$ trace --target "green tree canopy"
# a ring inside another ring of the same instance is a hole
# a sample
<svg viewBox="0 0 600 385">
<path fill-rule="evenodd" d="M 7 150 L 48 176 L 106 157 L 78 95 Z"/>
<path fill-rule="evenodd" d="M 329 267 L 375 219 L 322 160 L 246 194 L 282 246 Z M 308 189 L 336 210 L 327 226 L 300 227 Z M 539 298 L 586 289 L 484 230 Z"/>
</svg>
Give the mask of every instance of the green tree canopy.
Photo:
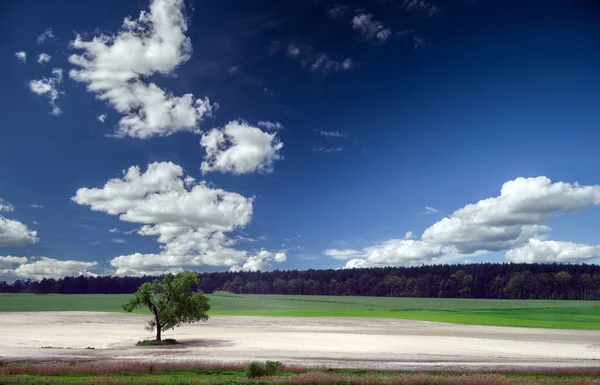
<svg viewBox="0 0 600 385">
<path fill-rule="evenodd" d="M 122 306 L 126 312 L 130 312 L 139 307 L 147 307 L 154 315 L 154 319 L 150 320 L 147 327 L 148 332 L 156 329 L 156 341 L 161 341 L 162 330 L 169 330 L 179 326 L 184 323 L 191 323 L 201 321 L 206 321 L 208 317 L 207 313 L 210 309 L 209 298 L 202 292 L 192 292 L 192 286 L 199 283 L 197 274 L 191 271 L 185 271 L 175 275 L 170 273 L 165 275 L 162 281 L 156 280 L 142 284 L 133 297 Z"/>
</svg>

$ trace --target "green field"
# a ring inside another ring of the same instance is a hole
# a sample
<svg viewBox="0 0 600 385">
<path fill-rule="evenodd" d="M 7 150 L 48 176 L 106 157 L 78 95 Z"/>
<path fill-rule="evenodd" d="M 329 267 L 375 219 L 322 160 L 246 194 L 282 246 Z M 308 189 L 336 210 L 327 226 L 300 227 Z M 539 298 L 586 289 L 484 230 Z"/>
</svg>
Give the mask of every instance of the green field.
<svg viewBox="0 0 600 385">
<path fill-rule="evenodd" d="M 235 295 L 227 293 L 216 293 L 211 296 L 211 315 L 309 316 L 376 317 L 503 326 L 600 330 L 600 302 L 587 301 L 454 299 L 418 298 L 346 297 L 324 296 L 260 295 Z M 45 295 L 23 294 L 1 294 L 0 299 L 0 312 L 17 311 L 91 311 L 120 312 L 122 305 L 130 295 Z"/>
</svg>

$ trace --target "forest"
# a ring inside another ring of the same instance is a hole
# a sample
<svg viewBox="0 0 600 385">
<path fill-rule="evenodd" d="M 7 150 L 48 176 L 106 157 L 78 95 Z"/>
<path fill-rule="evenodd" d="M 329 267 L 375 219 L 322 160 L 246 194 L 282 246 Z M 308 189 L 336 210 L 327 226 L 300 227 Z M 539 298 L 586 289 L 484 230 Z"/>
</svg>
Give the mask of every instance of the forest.
<svg viewBox="0 0 600 385">
<path fill-rule="evenodd" d="M 600 266 L 581 264 L 528 264 L 482 263 L 480 264 L 441 265 L 355 269 L 253 272 L 222 272 L 198 273 L 200 283 L 198 288 L 206 293 L 217 291 L 226 291 L 237 294 L 275 294 L 409 297 L 520 299 L 600 300 Z M 135 292 L 142 283 L 153 280 L 158 277 L 81 276 L 60 279 L 18 280 L 11 283 L 0 281 L 0 293 L 73 294 L 127 294 Z"/>
</svg>

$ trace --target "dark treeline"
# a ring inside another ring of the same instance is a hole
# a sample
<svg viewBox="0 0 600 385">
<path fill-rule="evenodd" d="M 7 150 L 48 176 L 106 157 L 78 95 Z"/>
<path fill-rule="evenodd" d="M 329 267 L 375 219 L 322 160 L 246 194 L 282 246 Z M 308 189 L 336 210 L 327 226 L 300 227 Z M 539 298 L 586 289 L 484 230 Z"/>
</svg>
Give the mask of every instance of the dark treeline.
<svg viewBox="0 0 600 385">
<path fill-rule="evenodd" d="M 200 283 L 198 288 L 207 293 L 222 290 L 238 294 L 273 294 L 365 296 L 420 297 L 458 298 L 556 299 L 600 300 L 600 266 L 593 265 L 535 264 L 509 264 L 485 263 L 461 265 L 439 265 L 403 268 L 399 267 L 359 269 L 256 272 L 229 272 L 199 273 Z M 18 280 L 12 283 L 0 282 L 0 292 L 8 293 L 69 294 L 126 294 L 135 292 L 142 283 L 157 278 L 148 276 L 140 277 L 118 277 L 112 276 L 92 277 L 81 276 L 58 279 L 44 279 L 40 281 Z"/>
</svg>

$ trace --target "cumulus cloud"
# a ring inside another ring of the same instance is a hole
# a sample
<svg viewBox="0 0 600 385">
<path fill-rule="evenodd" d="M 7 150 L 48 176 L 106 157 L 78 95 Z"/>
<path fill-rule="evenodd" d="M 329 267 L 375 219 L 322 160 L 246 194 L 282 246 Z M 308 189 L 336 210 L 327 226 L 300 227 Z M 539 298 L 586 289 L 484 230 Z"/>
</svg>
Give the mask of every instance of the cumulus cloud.
<svg viewBox="0 0 600 385">
<path fill-rule="evenodd" d="M 230 268 L 230 270 L 235 272 L 240 271 L 269 271 L 272 267 L 271 263 L 275 262 L 279 263 L 287 261 L 287 257 L 284 252 L 280 252 L 274 253 L 266 250 L 262 250 L 254 255 L 250 256 L 247 260 L 242 266 L 236 265 Z"/>
<path fill-rule="evenodd" d="M 37 37 L 37 43 L 40 44 L 44 43 L 45 41 L 45 40 L 54 38 L 54 36 L 53 32 L 51 28 L 48 28 L 41 34 Z"/>
<path fill-rule="evenodd" d="M 27 53 L 23 51 L 19 51 L 15 53 L 15 55 L 19 61 L 20 60 L 23 63 L 25 63 L 27 58 Z"/>
<path fill-rule="evenodd" d="M 78 204 L 87 205 L 93 210 L 119 216 L 122 221 L 143 224 L 137 233 L 144 236 L 155 236 L 161 247 L 161 253 L 149 254 L 136 253 L 117 257 L 111 260 L 111 265 L 115 267 L 117 275 L 128 275 L 159 274 L 169 269 L 207 265 L 211 266 L 242 267 L 252 255 L 246 251 L 231 248 L 236 243 L 225 234 L 244 227 L 250 222 L 253 212 L 253 203 L 251 198 L 246 198 L 238 194 L 211 187 L 203 181 L 199 182 L 183 176 L 183 168 L 170 162 L 151 163 L 143 174 L 139 167 L 132 166 L 125 172 L 123 177 L 109 180 L 102 188 L 80 188 L 72 199 Z"/>
<path fill-rule="evenodd" d="M 256 124 L 260 127 L 262 127 L 266 129 L 267 130 L 280 130 L 284 128 L 282 124 L 280 122 L 260 121 Z"/>
<path fill-rule="evenodd" d="M 263 132 L 260 128 L 254 127 L 243 121 L 231 121 L 225 127 L 212 129 L 202 136 L 201 145 L 206 149 L 206 156 L 200 167 L 203 173 L 215 171 L 224 172 L 230 172 L 234 174 L 243 174 L 255 172 L 268 173 L 273 172 L 273 162 L 282 158 L 279 152 L 283 146 L 274 133 Z"/>
<path fill-rule="evenodd" d="M 105 121 L 106 117 L 106 115 L 104 114 L 99 115 L 97 116 L 97 120 L 103 123 Z"/>
<path fill-rule="evenodd" d="M 36 280 L 40 280 L 44 278 L 61 278 L 67 276 L 96 275 L 86 270 L 97 265 L 97 262 L 88 262 L 69 260 L 63 261 L 46 257 L 40 257 L 36 262 L 25 263 L 27 258 L 18 266 L 13 269 L 7 269 L 2 271 L 3 275 L 13 276 L 19 278 L 30 278 Z"/>
<path fill-rule="evenodd" d="M 27 262 L 28 259 L 26 257 L 6 256 L 0 256 L 0 270 L 11 269 L 17 265 L 23 264 Z"/>
<path fill-rule="evenodd" d="M 74 49 L 83 50 L 82 54 L 75 54 L 69 57 L 70 63 L 80 68 L 71 70 L 69 74 L 72 79 L 88 84 L 88 90 L 96 94 L 98 98 L 109 103 L 122 115 L 115 136 L 122 137 L 148 138 L 155 136 L 166 136 L 177 132 L 186 131 L 199 133 L 198 123 L 210 115 L 217 106 L 210 103 L 209 98 L 197 99 L 191 94 L 176 96 L 162 89 L 154 83 L 146 81 L 149 77 L 156 74 L 169 75 L 179 66 L 188 60 L 192 52 L 191 40 L 186 36 L 187 25 L 183 10 L 183 0 L 152 0 L 149 11 L 142 11 L 137 19 L 125 18 L 121 30 L 116 34 L 110 36 L 102 34 L 87 41 L 78 35 L 71 45 Z"/>
<path fill-rule="evenodd" d="M 417 240 L 403 239 L 392 239 L 373 246 L 365 248 L 357 255 L 346 263 L 345 268 L 374 267 L 399 266 L 409 266 L 433 263 L 447 255 L 453 253 L 455 249 L 437 244 L 433 244 Z"/>
<path fill-rule="evenodd" d="M 323 250 L 323 254 L 337 260 L 345 260 L 361 255 L 361 253 L 359 250 L 351 249 L 328 249 L 324 251 Z"/>
<path fill-rule="evenodd" d="M 285 50 L 286 56 L 291 58 L 300 62 L 302 67 L 308 69 L 313 72 L 317 72 L 324 73 L 346 71 L 354 67 L 354 62 L 352 58 L 346 58 L 341 61 L 333 60 L 330 56 L 325 53 L 319 52 L 314 49 L 314 47 L 308 45 L 290 44 Z"/>
<path fill-rule="evenodd" d="M 14 211 L 16 208 L 11 203 L 6 201 L 1 198 L 0 199 L 0 212 L 3 211 L 9 212 L 10 211 Z"/>
<path fill-rule="evenodd" d="M 444 218 L 425 230 L 421 239 L 427 242 L 454 246 L 459 252 L 467 254 L 482 250 L 491 251 L 499 251 L 521 246 L 533 238 L 538 238 L 549 232 L 550 228 L 540 224 L 557 215 L 572 212 L 588 206 L 600 204 L 600 185 L 581 186 L 577 183 L 553 182 L 547 177 L 541 176 L 534 178 L 519 178 L 505 183 L 502 187 L 500 196 L 482 200 L 474 204 L 470 204 L 454 212 L 450 217 Z"/>
<path fill-rule="evenodd" d="M 23 223 L 0 216 L 0 246 L 21 246 L 38 242 L 37 232 L 31 230 Z"/>
<path fill-rule="evenodd" d="M 390 29 L 385 27 L 381 22 L 374 20 L 372 15 L 367 13 L 360 13 L 352 18 L 351 23 L 353 29 L 360 33 L 360 35 L 369 40 L 379 44 L 383 44 L 391 36 L 392 32 Z"/>
<path fill-rule="evenodd" d="M 38 95 L 45 95 L 49 100 L 50 104 L 52 108 L 51 114 L 56 116 L 62 113 L 61 109 L 57 106 L 56 101 L 61 93 L 64 93 L 58 91 L 58 85 L 62 83 L 63 77 L 62 69 L 58 68 L 54 68 L 52 71 L 52 76 L 49 78 L 44 78 L 37 80 L 33 80 L 29 82 L 29 86 L 30 90 Z"/>
<path fill-rule="evenodd" d="M 529 242 L 517 248 L 511 250 L 506 253 L 505 258 L 516 263 L 541 263 L 564 262 L 581 262 L 600 257 L 600 246 L 596 245 L 580 244 L 569 242 L 550 241 L 535 239 L 530 239 Z"/>
<path fill-rule="evenodd" d="M 44 64 L 50 61 L 51 57 L 51 56 L 45 53 L 41 53 L 38 57 L 38 60 L 37 60 L 39 64 Z"/>
</svg>

